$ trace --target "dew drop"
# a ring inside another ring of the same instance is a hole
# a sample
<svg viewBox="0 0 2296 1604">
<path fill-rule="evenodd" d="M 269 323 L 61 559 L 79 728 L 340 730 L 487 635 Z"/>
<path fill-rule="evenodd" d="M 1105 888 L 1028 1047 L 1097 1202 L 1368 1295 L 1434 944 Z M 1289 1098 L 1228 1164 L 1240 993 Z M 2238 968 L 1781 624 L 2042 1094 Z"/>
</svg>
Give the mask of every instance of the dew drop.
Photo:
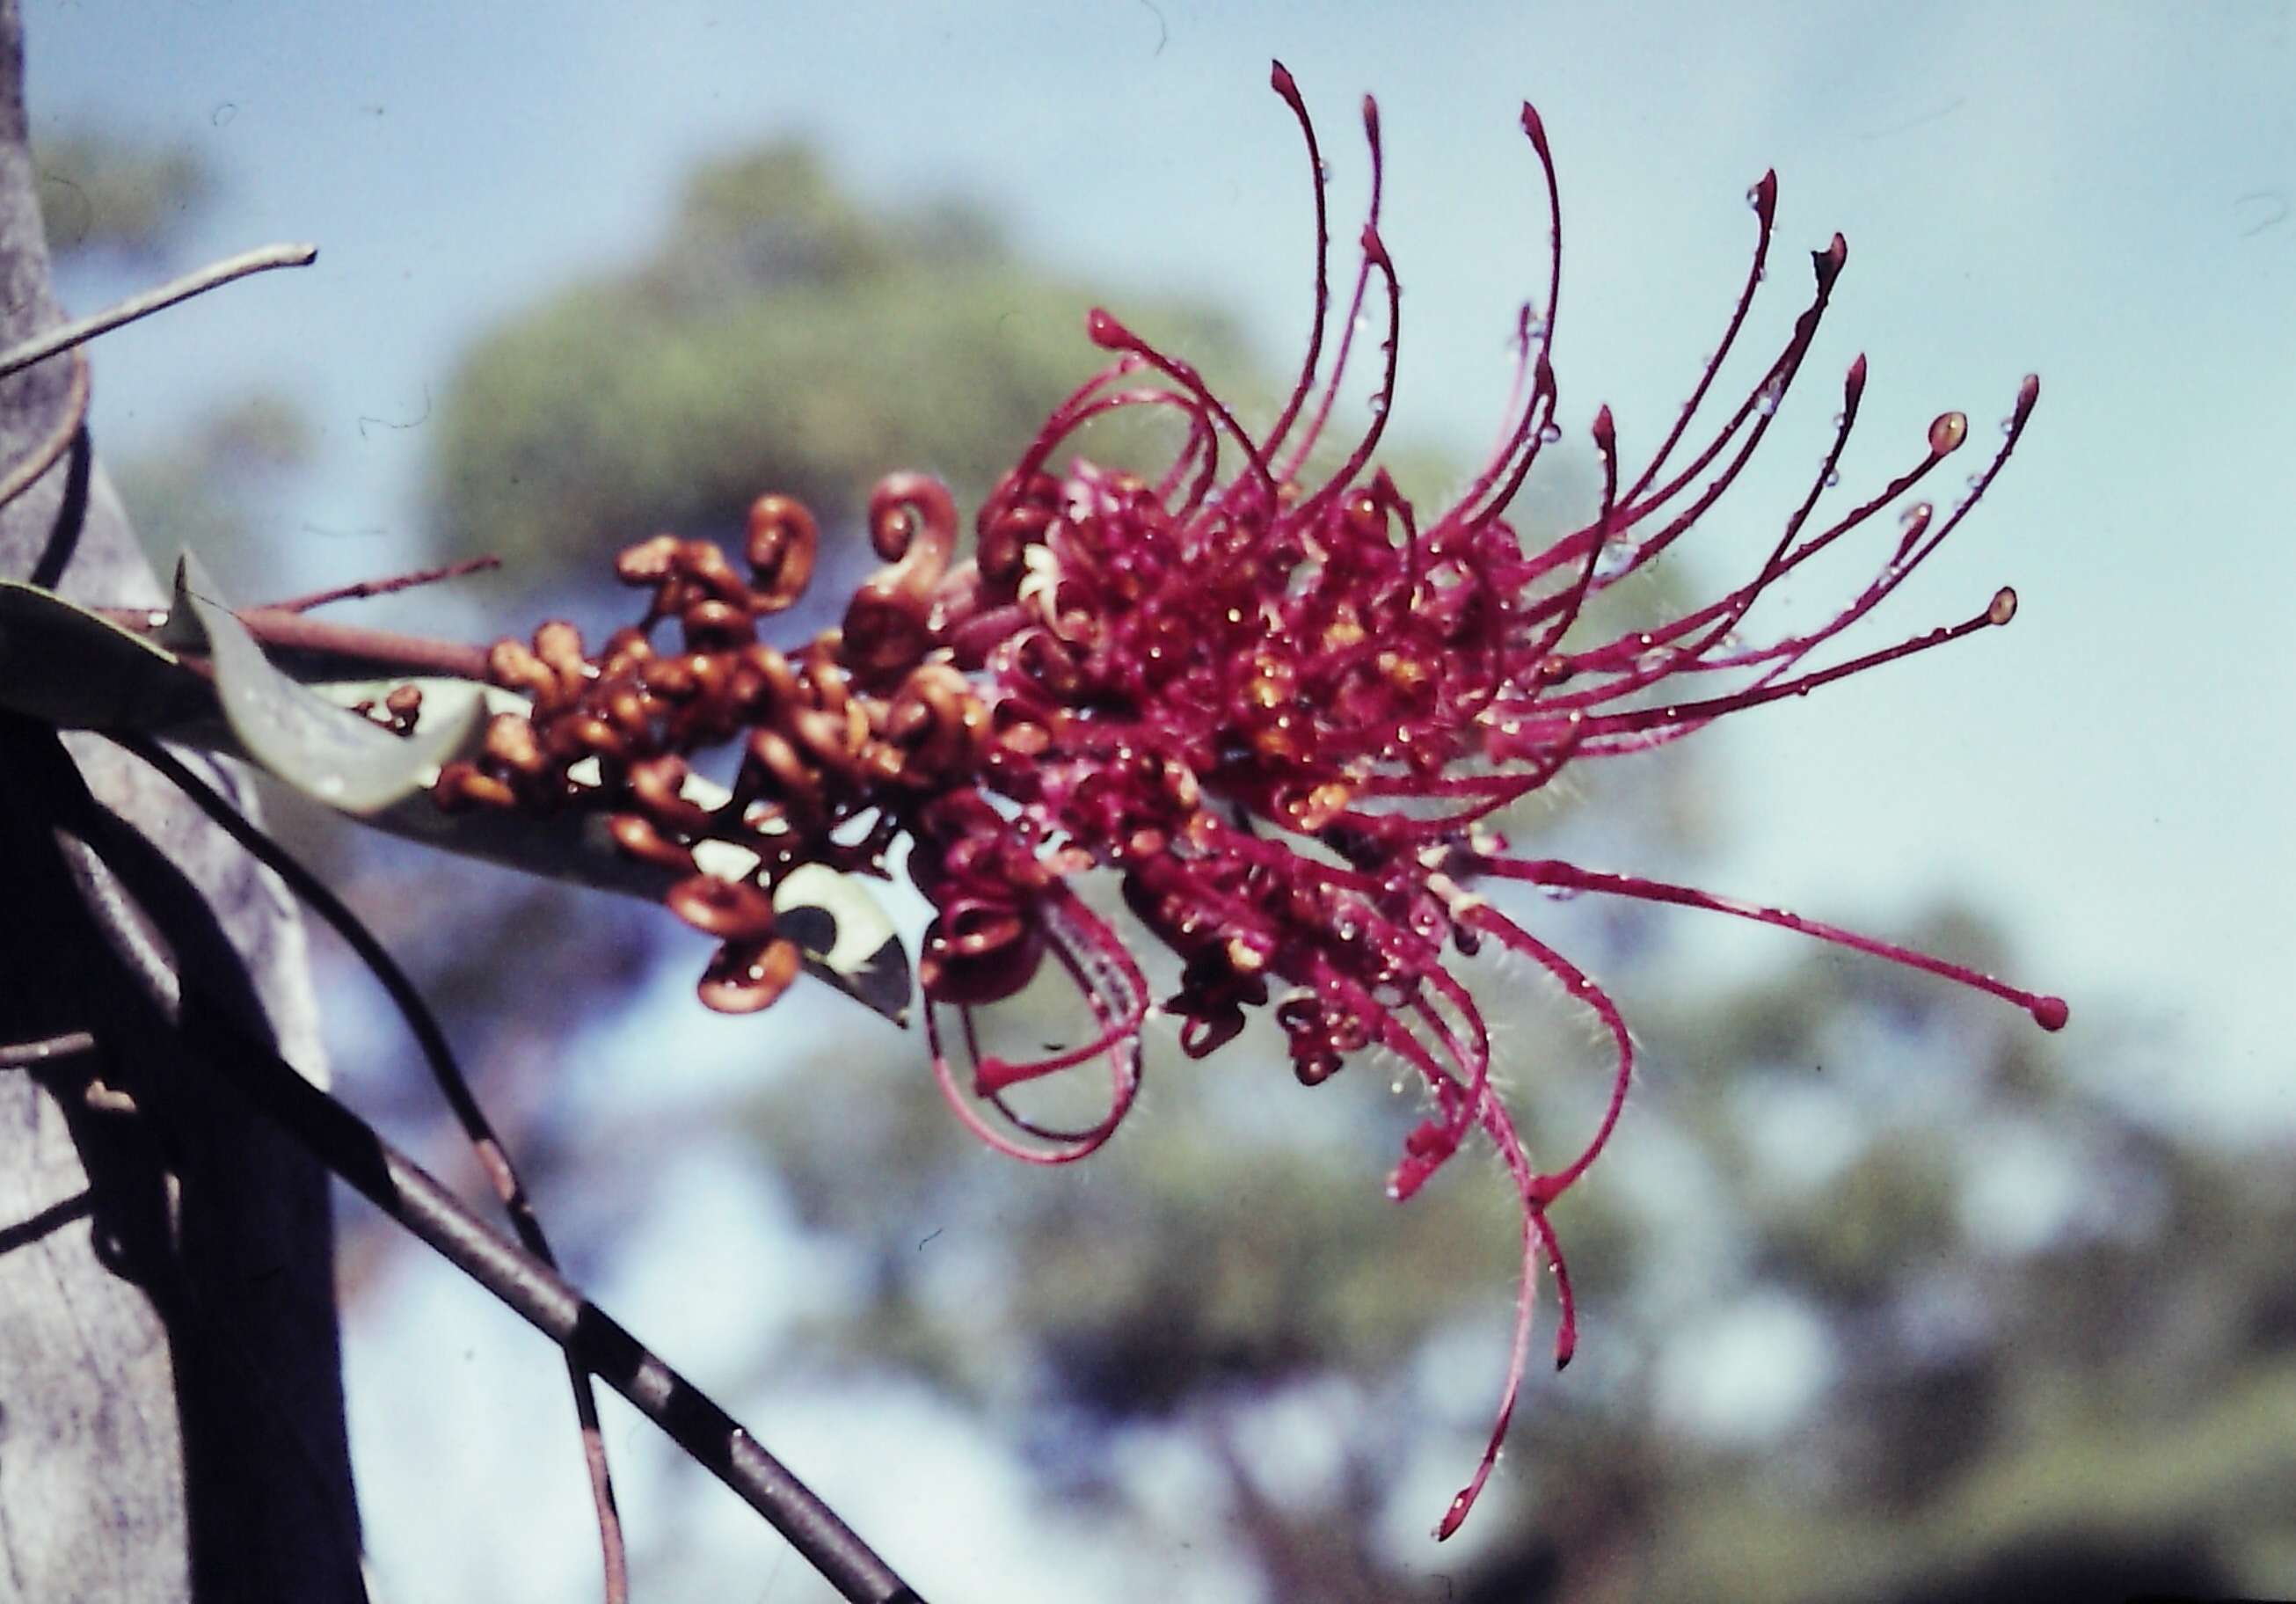
<svg viewBox="0 0 2296 1604">
<path fill-rule="evenodd" d="M 1613 539 L 1604 542 L 1595 558 L 1593 571 L 1595 580 L 1605 582 L 1614 580 L 1632 569 L 1638 544 L 1631 539 Z"/>
<path fill-rule="evenodd" d="M 1384 393 L 1375 393 L 1367 399 L 1367 409 L 1375 416 L 1382 415 L 1387 410 L 1389 404 L 1388 398 Z"/>
<path fill-rule="evenodd" d="M 1318 160 L 1317 165 L 1317 176 L 1320 181 L 1329 184 L 1332 176 L 1331 165 L 1328 160 Z"/>
<path fill-rule="evenodd" d="M 1541 427 L 1538 432 L 1541 442 L 1550 444 L 1559 440 L 1562 437 L 1562 430 L 1559 424 L 1550 421 Z"/>
<path fill-rule="evenodd" d="M 1822 482 L 1824 487 L 1829 489 L 1838 487 L 1841 483 L 1841 477 L 1838 470 L 1829 469 L 1824 474 Z"/>
<path fill-rule="evenodd" d="M 1780 404 L 1783 394 L 1783 386 L 1775 381 L 1765 384 L 1758 394 L 1756 402 L 1757 411 L 1765 417 L 1775 414 Z"/>
<path fill-rule="evenodd" d="M 1549 900 L 1559 903 L 1573 901 L 1582 895 L 1582 888 L 1577 886 L 1562 885 L 1544 885 L 1538 888 L 1541 896 Z"/>
</svg>

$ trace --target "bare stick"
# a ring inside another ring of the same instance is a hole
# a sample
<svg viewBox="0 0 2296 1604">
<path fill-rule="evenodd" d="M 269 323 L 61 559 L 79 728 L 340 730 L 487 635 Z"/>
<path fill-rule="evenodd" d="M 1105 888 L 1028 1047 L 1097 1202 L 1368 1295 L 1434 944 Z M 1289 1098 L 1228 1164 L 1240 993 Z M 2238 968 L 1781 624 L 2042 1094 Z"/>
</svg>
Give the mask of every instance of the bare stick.
<svg viewBox="0 0 2296 1604">
<path fill-rule="evenodd" d="M 78 1055 L 94 1050 L 95 1037 L 85 1031 L 72 1031 L 57 1036 L 37 1040 L 0 1044 L 0 1068 L 12 1069 L 35 1067 L 59 1059 Z"/>
<path fill-rule="evenodd" d="M 260 611 L 300 614 L 337 602 L 371 598 L 499 568 L 499 557 L 486 555 L 379 579 L 358 581 L 301 596 L 262 604 Z"/>
<path fill-rule="evenodd" d="M 231 257 L 123 301 L 99 314 L 53 328 L 0 356 L 0 379 L 68 348 L 235 280 L 268 269 L 306 266 L 316 259 L 317 247 L 308 244 L 279 244 L 259 248 Z"/>
<path fill-rule="evenodd" d="M 521 1181 L 457 1063 L 445 1033 L 412 980 L 357 916 L 326 885 L 200 776 L 157 742 L 136 733 L 113 733 L 112 741 L 157 770 L 327 921 L 374 975 L 406 1021 L 447 1102 L 465 1133 L 522 1245 L 540 1263 L 555 1271 L 557 1263 Z M 567 1362 L 600 1534 L 607 1604 L 627 1604 L 628 1594 L 627 1554 L 594 1395 L 587 1372 L 570 1355 Z"/>
<path fill-rule="evenodd" d="M 488 677 L 486 648 L 328 622 L 272 608 L 251 608 L 236 615 L 267 651 L 316 659 L 346 674 L 361 670 L 378 670 L 406 675 L 433 675 L 484 681 Z M 163 609 L 99 608 L 92 610 L 110 621 L 140 634 L 155 634 L 165 626 L 168 615 Z"/>
<path fill-rule="evenodd" d="M 688 1455 L 767 1518 L 850 1604 L 922 1604 L 922 1599 L 811 1490 L 718 1405 L 561 1277 L 480 1220 L 433 1177 L 389 1144 L 357 1115 L 216 1010 L 185 1007 L 185 1031 L 207 1040 L 209 1062 L 313 1156 L 596 1375 L 662 1428 Z"/>
<path fill-rule="evenodd" d="M 0 508 L 4 508 L 36 483 L 67 451 L 85 423 L 91 387 L 89 368 L 84 353 L 76 348 L 72 350 L 71 376 L 62 413 L 54 428 L 32 452 L 19 461 L 0 481 Z"/>
</svg>

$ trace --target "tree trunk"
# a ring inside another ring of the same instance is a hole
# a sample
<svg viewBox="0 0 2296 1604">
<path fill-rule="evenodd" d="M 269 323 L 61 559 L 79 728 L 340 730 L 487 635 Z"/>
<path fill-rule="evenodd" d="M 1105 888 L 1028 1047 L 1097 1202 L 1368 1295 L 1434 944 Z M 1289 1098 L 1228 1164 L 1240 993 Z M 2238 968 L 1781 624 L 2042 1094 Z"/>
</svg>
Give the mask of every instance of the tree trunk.
<svg viewBox="0 0 2296 1604">
<path fill-rule="evenodd" d="M 0 1073 L 0 1603 L 360 1600 L 357 1529 L 344 1434 L 324 1174 L 233 1095 L 174 1027 L 184 993 L 256 1028 L 307 1072 L 322 1065 L 299 924 L 278 886 L 163 782 L 114 748 L 0 715 L 0 1046 L 87 1033 L 94 1046 Z M 0 577 L 36 579 L 83 601 L 140 605 L 161 595 L 83 432 L 62 461 L 0 516 Z M 58 321 L 28 140 L 18 0 L 0 0 L 0 348 Z M 71 357 L 60 356 L 0 382 L 0 469 L 20 459 L 59 423 L 71 383 Z"/>
</svg>

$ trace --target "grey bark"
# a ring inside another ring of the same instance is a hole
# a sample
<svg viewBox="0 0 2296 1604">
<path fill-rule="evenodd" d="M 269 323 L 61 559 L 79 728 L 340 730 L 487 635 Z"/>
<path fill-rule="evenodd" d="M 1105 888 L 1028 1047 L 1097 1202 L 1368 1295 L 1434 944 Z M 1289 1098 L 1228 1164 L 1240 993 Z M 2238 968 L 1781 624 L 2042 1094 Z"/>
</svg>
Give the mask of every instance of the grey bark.
<svg viewBox="0 0 2296 1604">
<path fill-rule="evenodd" d="M 0 715 L 0 1045 L 86 1030 L 97 1046 L 29 1070 L 0 1068 L 0 1603 L 102 1600 L 115 1604 L 360 1599 L 357 1529 L 345 1444 L 325 1177 L 308 1157 L 233 1095 L 175 1027 L 184 993 L 263 1033 L 288 1060 L 314 1072 L 322 1062 L 297 918 L 275 881 L 153 773 L 98 741 L 67 738 Z M 0 576 L 34 578 L 87 602 L 142 605 L 161 594 L 83 433 L 68 456 L 0 516 Z M 27 135 L 20 5 L 0 0 L 0 349 L 58 320 Z M 0 382 L 0 469 L 20 458 L 54 427 L 66 397 L 70 358 L 56 357 Z"/>
</svg>

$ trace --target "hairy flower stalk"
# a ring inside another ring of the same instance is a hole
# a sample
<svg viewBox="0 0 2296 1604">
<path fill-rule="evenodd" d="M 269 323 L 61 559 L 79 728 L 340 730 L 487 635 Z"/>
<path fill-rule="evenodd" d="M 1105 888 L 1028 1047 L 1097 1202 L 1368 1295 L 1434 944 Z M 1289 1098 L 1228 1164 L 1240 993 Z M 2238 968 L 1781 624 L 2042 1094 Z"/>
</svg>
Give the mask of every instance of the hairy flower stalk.
<svg viewBox="0 0 2296 1604">
<path fill-rule="evenodd" d="M 938 481 L 896 474 L 871 499 L 870 533 L 885 566 L 853 595 L 842 625 L 788 655 L 758 639 L 758 622 L 793 602 L 810 576 L 817 535 L 801 507 L 769 495 L 752 510 L 744 576 L 713 545 L 662 536 L 624 552 L 619 575 L 652 596 L 644 618 L 589 655 L 565 624 L 494 648 L 494 677 L 532 696 L 533 716 L 497 719 L 483 760 L 449 769 L 442 801 L 530 812 L 603 807 L 624 851 L 676 872 L 672 910 L 722 943 L 701 992 L 718 1009 L 763 1008 L 798 972 L 798 949 L 775 921 L 774 887 L 801 864 L 882 873 L 897 842 L 935 912 L 920 961 L 934 1075 L 960 1118 L 999 1151 L 1044 1165 L 1080 1159 L 1116 1132 L 1140 1087 L 1143 1027 L 1160 1009 L 1193 1058 L 1229 1043 L 1251 1009 L 1272 1008 L 1299 1080 L 1319 1084 L 1364 1049 L 1387 1049 L 1421 1080 L 1428 1099 L 1387 1187 L 1407 1199 L 1478 1132 L 1493 1144 L 1521 1203 L 1521 1270 L 1511 1360 L 1488 1446 L 1437 1530 L 1456 1531 L 1488 1477 L 1522 1383 L 1541 1260 L 1558 1290 L 1557 1366 L 1577 1342 L 1570 1281 L 1547 1213 L 1610 1142 L 1632 1079 L 1635 1049 L 1621 1012 L 1591 977 L 1478 892 L 1497 881 L 1694 906 L 1799 931 L 1997 994 L 2059 1029 L 2066 1004 L 1950 962 L 1774 909 L 1647 879 L 1511 855 L 1486 822 L 1570 766 L 1674 741 L 1718 719 L 2010 621 L 2010 590 L 1966 621 L 1814 670 L 1805 661 L 1893 593 L 1964 519 L 2014 449 L 2038 392 L 2025 380 L 1992 460 L 1948 512 L 1916 501 L 1885 534 L 1873 577 L 1819 626 L 1746 644 L 1759 599 L 1823 551 L 1873 527 L 1966 440 L 1963 413 L 1939 416 L 1906 471 L 1838 516 L 1817 518 L 1859 413 L 1866 366 L 1851 363 L 1824 462 L 1749 578 L 1704 604 L 1611 639 L 1577 639 L 1588 601 L 1665 554 L 1730 488 L 1801 372 L 1847 252 L 1840 235 L 1813 255 L 1813 297 L 1743 399 L 1714 403 L 1718 372 L 1739 338 L 1772 244 L 1775 176 L 1751 188 L 1757 249 L 1722 339 L 1668 434 L 1631 469 L 1607 407 L 1590 425 L 1603 483 L 1596 518 L 1543 546 L 1527 544 L 1505 515 L 1560 429 L 1549 347 L 1561 286 L 1556 172 L 1538 114 L 1521 111 L 1554 230 L 1543 309 L 1520 313 L 1516 391 L 1496 446 L 1454 505 L 1423 515 L 1372 462 L 1394 389 L 1401 297 L 1379 228 L 1381 151 L 1375 104 L 1364 101 L 1373 192 L 1336 352 L 1322 371 L 1332 282 L 1321 151 L 1298 90 L 1279 63 L 1272 80 L 1307 141 L 1318 231 L 1314 327 L 1297 383 L 1264 434 L 1246 429 L 1188 364 L 1096 310 L 1087 331 L 1111 362 L 1061 405 L 977 513 L 977 556 L 956 565 L 957 510 Z M 1592 1015 L 1611 1043 L 1610 1097 L 1595 1131 L 1557 1165 L 1535 1162 L 1493 1084 L 1490 1032 L 1457 973 L 1486 941 L 1530 960 Z M 1095 1027 L 1084 1044 L 1020 1062 L 982 1052 L 975 1011 L 1020 992 L 1049 960 L 1083 997 Z M 1176 414 L 1184 443 L 1154 479 L 1056 458 L 1084 425 L 1137 407 Z M 1300 477 L 1324 432 L 1367 305 L 1387 321 L 1371 424 L 1328 478 Z M 1111 1081 L 1106 1115 L 1084 1128 L 1053 1128 L 1013 1106 L 1013 1087 L 1097 1063 Z M 1113 872 L 1136 922 L 1182 961 L 1179 990 L 1158 1002 L 1120 932 L 1073 889 L 1086 872 Z M 731 801 L 706 807 L 684 794 L 689 754 L 734 741 L 742 753 Z M 704 872 L 694 851 L 709 841 L 745 847 L 758 864 L 739 880 Z"/>
</svg>

